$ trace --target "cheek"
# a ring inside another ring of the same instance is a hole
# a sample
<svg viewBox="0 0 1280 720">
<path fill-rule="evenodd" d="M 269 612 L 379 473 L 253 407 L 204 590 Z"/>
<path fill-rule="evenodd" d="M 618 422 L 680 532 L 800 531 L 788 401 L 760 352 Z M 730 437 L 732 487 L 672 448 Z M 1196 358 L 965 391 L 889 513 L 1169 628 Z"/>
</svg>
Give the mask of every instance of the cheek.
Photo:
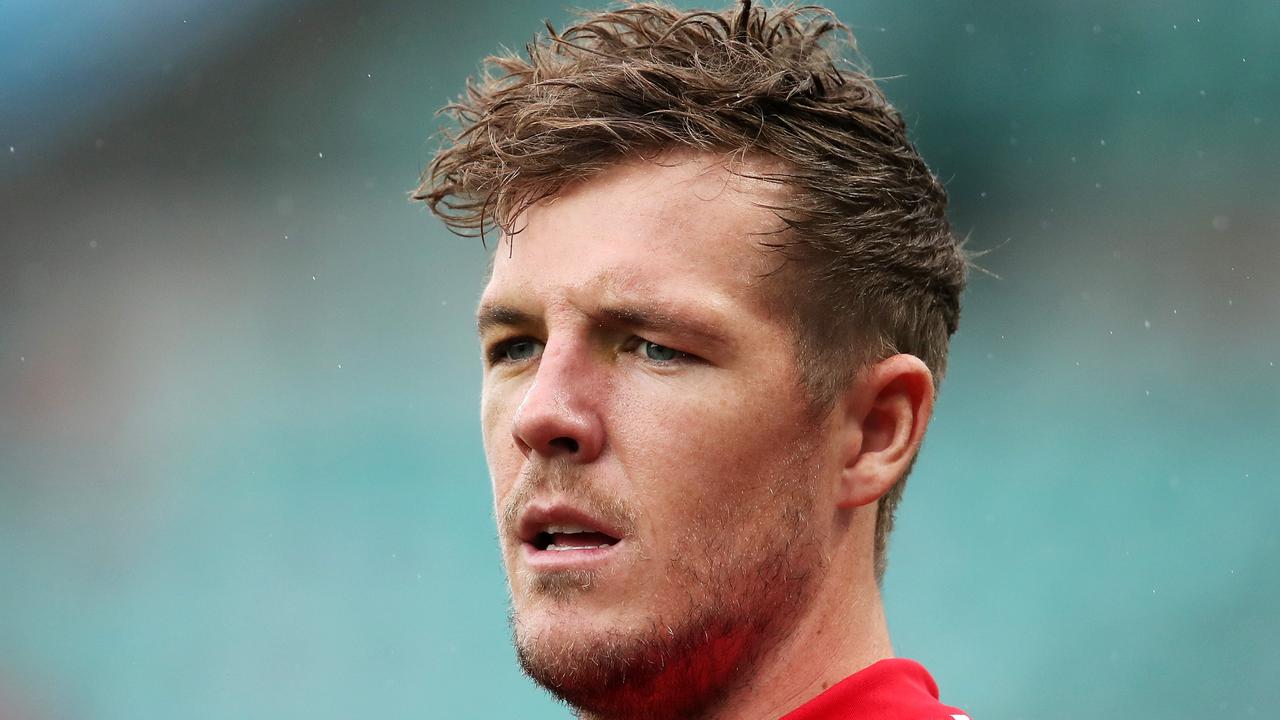
<svg viewBox="0 0 1280 720">
<path fill-rule="evenodd" d="M 510 390 L 485 387 L 482 392 L 481 409 L 482 442 L 494 489 L 495 499 L 500 501 L 514 481 L 523 457 L 512 439 L 511 426 L 515 405 L 512 401 L 513 394 Z"/>
<path fill-rule="evenodd" d="M 683 392 L 634 393 L 618 406 L 618 420 L 611 432 L 615 451 L 636 486 L 636 491 L 652 509 L 655 523 L 662 517 L 684 518 L 721 513 L 726 502 L 740 503 L 771 492 L 775 483 L 797 454 L 797 405 L 791 396 L 754 384 L 748 391 L 739 385 L 709 384 L 695 388 L 682 388 Z"/>
</svg>

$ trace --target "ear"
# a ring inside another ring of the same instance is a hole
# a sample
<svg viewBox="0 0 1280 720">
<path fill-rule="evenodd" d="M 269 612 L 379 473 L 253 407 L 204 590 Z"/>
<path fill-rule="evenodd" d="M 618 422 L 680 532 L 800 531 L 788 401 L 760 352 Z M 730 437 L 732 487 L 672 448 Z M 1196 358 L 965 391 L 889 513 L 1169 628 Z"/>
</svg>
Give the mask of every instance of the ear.
<svg viewBox="0 0 1280 720">
<path fill-rule="evenodd" d="M 875 503 L 906 473 L 922 442 L 933 407 L 934 389 L 932 374 L 923 361 L 913 355 L 897 354 L 867 368 L 858 375 L 844 396 L 842 467 L 836 499 L 838 507 L 851 508 Z"/>
</svg>

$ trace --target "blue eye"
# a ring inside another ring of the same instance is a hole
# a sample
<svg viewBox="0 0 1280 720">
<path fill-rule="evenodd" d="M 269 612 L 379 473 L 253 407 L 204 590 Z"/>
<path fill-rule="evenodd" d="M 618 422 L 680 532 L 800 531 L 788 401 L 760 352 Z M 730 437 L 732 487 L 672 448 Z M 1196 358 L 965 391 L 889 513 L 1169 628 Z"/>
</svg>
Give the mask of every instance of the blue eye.
<svg viewBox="0 0 1280 720">
<path fill-rule="evenodd" d="M 658 362 L 668 362 L 676 359 L 684 355 L 682 352 L 647 340 L 642 340 L 640 344 L 642 350 L 646 358 Z"/>
<path fill-rule="evenodd" d="M 501 343 L 491 351 L 491 362 L 518 362 L 530 360 L 540 356 L 543 346 L 541 342 L 526 338 L 519 338 Z"/>
</svg>

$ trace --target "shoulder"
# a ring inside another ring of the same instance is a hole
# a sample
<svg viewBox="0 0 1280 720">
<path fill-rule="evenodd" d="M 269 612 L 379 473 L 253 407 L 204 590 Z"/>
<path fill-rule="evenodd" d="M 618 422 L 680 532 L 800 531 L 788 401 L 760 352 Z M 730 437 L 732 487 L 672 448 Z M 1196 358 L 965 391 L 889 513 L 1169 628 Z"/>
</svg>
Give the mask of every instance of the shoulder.
<svg viewBox="0 0 1280 720">
<path fill-rule="evenodd" d="M 893 658 L 880 661 L 860 670 L 785 716 L 782 720 L 855 720 L 874 717 L 878 720 L 972 720 L 962 710 L 943 704 L 939 699 L 938 687 L 929 673 L 921 664 L 909 659 Z"/>
</svg>

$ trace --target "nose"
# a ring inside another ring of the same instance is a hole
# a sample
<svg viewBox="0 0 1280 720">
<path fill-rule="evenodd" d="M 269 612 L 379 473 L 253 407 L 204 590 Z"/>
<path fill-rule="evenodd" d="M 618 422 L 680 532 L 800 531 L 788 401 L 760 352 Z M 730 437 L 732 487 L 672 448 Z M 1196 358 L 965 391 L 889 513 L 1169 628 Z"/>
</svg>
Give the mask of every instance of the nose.
<svg viewBox="0 0 1280 720">
<path fill-rule="evenodd" d="M 604 445 L 604 431 L 594 400 L 598 395 L 592 373 L 586 365 L 589 361 L 576 355 L 571 348 L 548 346 L 540 358 L 535 377 L 515 413 L 512 426 L 513 439 L 526 457 L 536 454 L 545 458 L 559 457 L 575 463 L 590 463 L 598 457 Z"/>
</svg>

